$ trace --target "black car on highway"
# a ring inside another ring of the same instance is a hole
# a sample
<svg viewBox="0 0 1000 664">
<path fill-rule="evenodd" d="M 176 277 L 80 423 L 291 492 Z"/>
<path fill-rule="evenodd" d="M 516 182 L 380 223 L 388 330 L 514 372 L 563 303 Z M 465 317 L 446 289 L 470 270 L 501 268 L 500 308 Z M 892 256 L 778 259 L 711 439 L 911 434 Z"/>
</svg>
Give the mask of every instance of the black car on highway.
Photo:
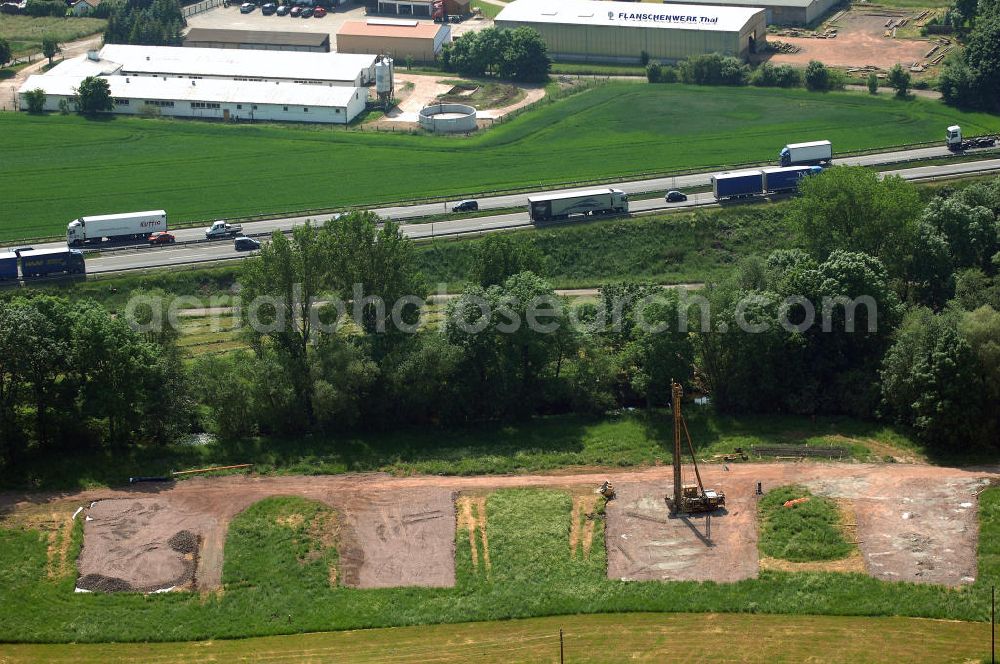
<svg viewBox="0 0 1000 664">
<path fill-rule="evenodd" d="M 240 236 L 234 239 L 234 247 L 236 251 L 252 251 L 260 249 L 260 242 L 252 238 Z"/>
<path fill-rule="evenodd" d="M 474 200 L 463 200 L 455 204 L 452 209 L 454 212 L 477 211 L 479 208 L 478 202 Z"/>
<path fill-rule="evenodd" d="M 680 202 L 687 201 L 688 197 L 683 193 L 679 191 L 675 190 L 671 190 L 666 193 L 665 198 L 665 202 Z"/>
</svg>

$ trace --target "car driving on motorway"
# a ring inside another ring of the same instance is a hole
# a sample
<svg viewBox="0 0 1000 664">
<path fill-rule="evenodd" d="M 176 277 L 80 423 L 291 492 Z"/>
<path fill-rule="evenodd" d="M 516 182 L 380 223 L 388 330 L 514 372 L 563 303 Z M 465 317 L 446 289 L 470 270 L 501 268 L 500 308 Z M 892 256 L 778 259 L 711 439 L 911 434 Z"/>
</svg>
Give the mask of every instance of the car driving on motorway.
<svg viewBox="0 0 1000 664">
<path fill-rule="evenodd" d="M 454 205 L 452 209 L 454 212 L 477 211 L 479 208 L 478 202 L 474 200 L 463 200 L 458 202 Z"/>
<path fill-rule="evenodd" d="M 682 202 L 687 201 L 687 195 L 679 191 L 675 190 L 671 190 L 665 193 L 665 202 Z"/>
<path fill-rule="evenodd" d="M 176 242 L 176 239 L 174 235 L 165 231 L 160 231 L 152 233 L 148 238 L 149 245 L 172 244 Z"/>
<path fill-rule="evenodd" d="M 260 242 L 254 239 L 247 237 L 237 237 L 234 241 L 234 247 L 236 251 L 251 251 L 260 249 Z"/>
</svg>

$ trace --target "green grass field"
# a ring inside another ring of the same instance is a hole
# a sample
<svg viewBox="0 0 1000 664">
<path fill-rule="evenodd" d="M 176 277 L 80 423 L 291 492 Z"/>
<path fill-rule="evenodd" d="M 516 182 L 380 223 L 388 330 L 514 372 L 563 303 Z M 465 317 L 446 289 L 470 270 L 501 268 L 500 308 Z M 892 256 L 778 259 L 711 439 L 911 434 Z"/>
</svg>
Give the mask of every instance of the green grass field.
<svg viewBox="0 0 1000 664">
<path fill-rule="evenodd" d="M 802 486 L 784 486 L 770 490 L 758 503 L 758 511 L 761 521 L 759 547 L 762 554 L 774 558 L 795 562 L 834 560 L 847 556 L 853 547 L 844 537 L 839 526 L 840 514 L 836 502 L 829 498 L 814 496 Z M 807 497 L 806 502 L 783 508 L 785 502 Z"/>
<path fill-rule="evenodd" d="M 515 424 L 448 429 L 420 428 L 392 432 L 283 440 L 270 438 L 195 445 L 182 444 L 101 452 L 68 450 L 56 457 L 26 458 L 18 465 L 18 473 L 0 477 L 0 488 L 73 489 L 121 485 L 132 475 L 161 475 L 175 470 L 253 462 L 258 473 L 313 475 L 368 471 L 462 475 L 550 471 L 571 466 L 631 467 L 670 462 L 672 437 L 669 412 L 653 411 L 593 417 L 567 415 L 538 418 Z M 696 448 L 704 459 L 715 453 L 731 453 L 735 447 L 781 444 L 837 445 L 846 447 L 846 456 L 867 460 L 881 460 L 888 447 L 907 457 L 923 458 L 918 448 L 906 434 L 886 426 L 844 418 L 820 417 L 815 421 L 799 416 L 733 417 L 716 414 L 711 408 L 692 408 L 687 416 Z"/>
<path fill-rule="evenodd" d="M 101 32 L 105 29 L 107 21 L 102 19 L 84 18 L 34 17 L 16 15 L 0 14 L 0 37 L 9 40 L 15 56 L 31 53 L 40 52 L 43 37 L 51 35 L 61 43 L 72 41 L 85 36 Z"/>
<path fill-rule="evenodd" d="M 206 662 L 350 662 L 354 664 L 380 664 L 384 662 L 434 662 L 438 664 L 507 664 L 511 662 L 559 663 L 559 629 L 563 629 L 566 663 L 616 664 L 623 661 L 655 663 L 676 660 L 680 652 L 687 662 L 766 662 L 776 664 L 797 664 L 810 661 L 831 664 L 895 664 L 899 662 L 989 662 L 989 624 L 892 617 L 883 618 L 730 614 L 674 614 L 630 613 L 563 616 L 518 620 L 306 634 L 238 640 L 140 644 L 4 645 L 2 657 L 6 664 L 100 664 L 140 660 L 153 664 Z"/>
<path fill-rule="evenodd" d="M 976 583 L 959 589 L 876 580 L 864 574 L 761 572 L 759 578 L 728 584 L 685 582 L 626 582 L 606 579 L 602 519 L 596 518 L 589 555 L 570 547 L 573 496 L 559 490 L 503 489 L 485 496 L 488 569 L 483 558 L 474 564 L 467 529 L 455 531 L 455 588 L 399 588 L 358 590 L 331 583 L 328 565 L 337 560 L 317 534 L 330 531 L 310 526 L 329 509 L 299 498 L 280 498 L 260 502 L 235 519 L 227 538 L 223 593 L 170 593 L 158 595 L 72 593 L 75 574 L 72 565 L 54 568 L 47 558 L 47 539 L 37 531 L 13 524 L 0 531 L 0 643 L 35 642 L 184 641 L 426 624 L 500 620 L 556 615 L 641 612 L 803 614 L 922 617 L 982 621 L 989 617 L 990 585 L 996 583 L 1000 489 L 993 488 L 980 495 L 980 569 Z M 774 635 L 779 649 L 790 632 L 784 630 Z M 960 646 L 983 653 L 979 640 Z M 62 503 L 63 519 L 72 511 L 72 504 Z"/>
<path fill-rule="evenodd" d="M 812 94 L 807 91 L 613 83 L 561 99 L 469 139 L 366 133 L 321 127 L 240 126 L 116 117 L 92 121 L 73 116 L 0 114 L 5 158 L 0 166 L 0 199 L 5 201 L 0 240 L 61 235 L 68 221 L 80 215 L 139 209 L 166 208 L 175 222 L 374 203 L 419 197 L 444 196 L 752 162 L 772 161 L 784 143 L 821 136 L 832 140 L 838 152 L 939 140 L 944 126 L 959 122 L 970 134 L 1000 131 L 1000 116 L 964 113 L 924 99 L 906 101 L 848 93 Z"/>
</svg>

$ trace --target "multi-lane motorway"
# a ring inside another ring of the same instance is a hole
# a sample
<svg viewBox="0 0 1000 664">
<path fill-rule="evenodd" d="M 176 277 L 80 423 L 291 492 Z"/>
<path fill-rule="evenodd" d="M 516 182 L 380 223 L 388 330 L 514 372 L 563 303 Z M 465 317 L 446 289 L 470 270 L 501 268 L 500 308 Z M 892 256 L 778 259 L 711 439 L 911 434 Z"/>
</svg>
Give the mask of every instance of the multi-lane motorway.
<svg viewBox="0 0 1000 664">
<path fill-rule="evenodd" d="M 87 260 L 88 273 L 112 272 L 215 261 L 241 257 L 245 255 L 235 252 L 232 241 L 221 241 L 151 248 L 142 247 L 104 252 Z M 411 223 L 401 227 L 408 237 L 419 239 L 441 236 L 480 233 L 531 225 L 526 211 L 513 213 L 455 219 L 431 223 Z M 993 159 L 916 167 L 882 172 L 914 180 L 928 179 L 980 173 L 1000 172 L 1000 159 Z M 696 174 L 616 183 L 612 185 L 630 194 L 661 193 L 669 189 L 688 189 L 710 185 L 711 172 Z M 840 165 L 884 165 L 951 155 L 943 146 L 835 159 L 834 163 Z M 630 201 L 630 210 L 633 214 L 668 209 L 702 206 L 716 203 L 711 193 L 691 194 L 687 202 L 668 205 L 661 196 L 651 199 Z M 373 209 L 380 216 L 399 220 L 414 219 L 443 213 L 449 208 L 443 203 L 434 203 Z M 308 217 L 289 217 L 244 224 L 244 232 L 251 235 L 269 233 L 274 230 L 286 231 L 306 221 Z M 480 210 L 526 208 L 528 193 L 522 193 L 478 199 Z M 173 230 L 179 243 L 204 239 L 203 228 Z M 60 242 L 44 246 L 60 247 Z M 592 187 L 561 190 L 572 191 Z"/>
</svg>

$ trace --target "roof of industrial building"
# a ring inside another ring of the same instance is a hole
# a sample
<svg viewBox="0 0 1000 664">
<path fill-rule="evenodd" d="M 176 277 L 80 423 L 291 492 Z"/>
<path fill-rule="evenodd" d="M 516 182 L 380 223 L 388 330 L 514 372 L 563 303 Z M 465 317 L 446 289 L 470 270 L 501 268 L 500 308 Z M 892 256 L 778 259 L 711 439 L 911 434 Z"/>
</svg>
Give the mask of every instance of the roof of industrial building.
<svg viewBox="0 0 1000 664">
<path fill-rule="evenodd" d="M 212 42 L 242 44 L 281 45 L 322 47 L 329 43 L 329 33 L 323 33 L 278 31 L 267 31 L 224 29 L 192 28 L 185 37 L 185 42 Z"/>
<path fill-rule="evenodd" d="M 58 76 L 78 76 L 82 78 L 89 76 L 111 75 L 121 70 L 121 64 L 104 60 L 92 60 L 86 54 L 76 57 L 64 60 L 49 70 L 47 74 Z"/>
<path fill-rule="evenodd" d="M 122 71 L 128 73 L 162 74 L 332 81 L 354 81 L 362 69 L 370 69 L 374 64 L 376 55 L 242 49 L 126 45 L 112 44 L 103 46 L 100 52 L 100 58 L 122 64 Z"/>
<path fill-rule="evenodd" d="M 345 107 L 357 91 L 366 98 L 367 89 L 342 86 L 321 86 L 286 82 L 278 83 L 238 81 L 222 79 L 163 79 L 141 76 L 107 76 L 112 97 L 119 98 L 202 102 L 276 104 L 322 107 Z M 47 75 L 31 75 L 19 90 L 19 94 L 39 88 L 51 95 L 72 96 L 82 79 L 74 76 L 57 76 Z"/>
<path fill-rule="evenodd" d="M 797 7 L 806 8 L 819 0 L 724 0 L 725 4 L 755 7 Z M 714 4 L 719 0 L 686 0 L 686 2 L 696 4 Z"/>
<path fill-rule="evenodd" d="M 446 24 L 438 24 L 425 21 L 408 20 L 400 21 L 381 19 L 369 19 L 365 21 L 346 21 L 337 32 L 338 35 L 404 38 L 416 38 L 433 39 L 443 30 L 449 30 L 450 26 Z"/>
<path fill-rule="evenodd" d="M 495 20 L 499 24 L 505 21 L 600 26 L 679 29 L 686 30 L 736 32 L 740 30 L 758 13 L 765 11 L 758 7 L 726 7 L 720 6 L 667 4 L 659 5 L 629 2 L 613 2 L 598 0 L 514 0 L 501 10 Z"/>
</svg>

